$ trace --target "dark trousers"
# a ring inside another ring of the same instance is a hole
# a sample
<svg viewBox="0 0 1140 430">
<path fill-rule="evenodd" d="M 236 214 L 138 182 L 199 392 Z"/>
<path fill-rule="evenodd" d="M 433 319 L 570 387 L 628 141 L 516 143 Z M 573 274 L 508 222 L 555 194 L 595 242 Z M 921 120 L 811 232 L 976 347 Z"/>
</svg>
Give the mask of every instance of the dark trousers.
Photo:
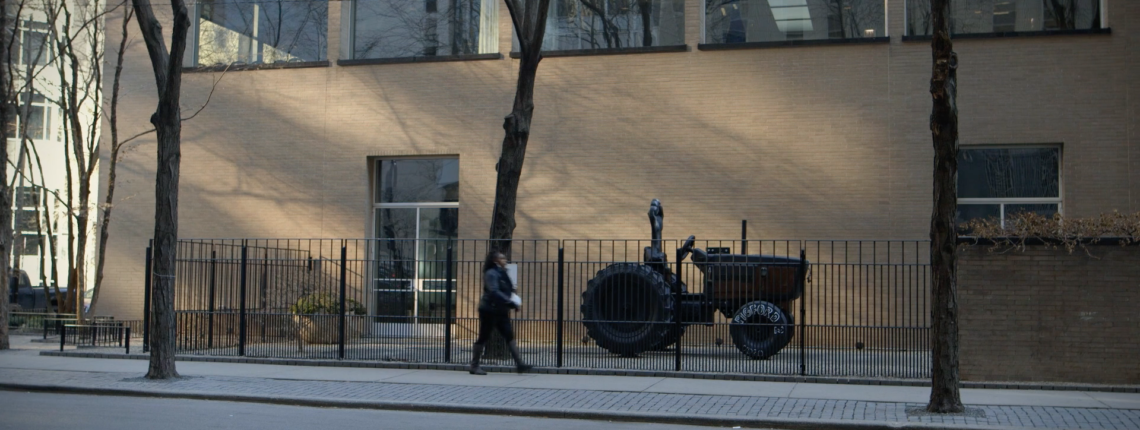
<svg viewBox="0 0 1140 430">
<path fill-rule="evenodd" d="M 501 313 L 485 312 L 479 311 L 479 317 L 480 325 L 477 339 L 475 345 L 484 345 L 490 337 L 492 330 L 498 330 L 502 337 L 508 342 L 512 341 L 514 337 L 509 313 Z"/>
</svg>

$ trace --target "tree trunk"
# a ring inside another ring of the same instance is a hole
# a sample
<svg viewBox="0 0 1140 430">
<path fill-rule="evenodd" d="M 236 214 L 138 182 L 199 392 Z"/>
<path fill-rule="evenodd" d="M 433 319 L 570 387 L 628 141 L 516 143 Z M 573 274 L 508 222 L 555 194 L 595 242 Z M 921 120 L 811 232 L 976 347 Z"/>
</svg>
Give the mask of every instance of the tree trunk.
<svg viewBox="0 0 1140 430">
<path fill-rule="evenodd" d="M 9 256 L 11 235 L 11 192 L 7 184 L 7 168 L 0 168 L 0 277 L 3 281 L 5 292 L 4 302 L 0 307 L 0 350 L 6 350 L 10 348 L 9 334 L 9 297 Z M 7 101 L 11 99 L 11 78 L 8 74 L 11 58 L 9 49 L 2 49 L 0 53 L 0 114 L 0 125 L 4 131 L 8 130 L 11 113 Z M 8 24 L 8 4 L 6 0 L 0 0 L 0 10 L 6 13 L 0 13 L 0 47 L 7 47 Z M 7 138 L 3 136 L 0 140 L 0 166 L 8 166 L 8 145 Z"/>
<path fill-rule="evenodd" d="M 933 105 L 930 121 L 935 155 L 934 162 L 933 189 L 934 199 L 930 233 L 933 300 L 932 308 L 932 389 L 927 411 L 941 413 L 963 412 L 964 408 L 959 394 L 958 332 L 956 290 L 956 235 L 958 128 L 958 114 L 956 104 L 956 79 L 957 57 L 952 48 L 948 21 L 950 0 L 932 0 L 933 39 L 932 43 L 933 63 L 930 91 L 933 99 Z"/>
<path fill-rule="evenodd" d="M 515 226 L 515 212 L 518 187 L 530 132 L 530 127 L 534 109 L 533 98 L 537 68 L 541 58 L 540 52 L 545 31 L 549 0 L 528 1 L 518 0 L 507 0 L 507 5 L 519 40 L 520 50 L 519 72 L 512 112 L 505 119 L 503 126 L 505 132 L 500 159 L 496 166 L 497 174 L 496 191 L 490 229 L 491 248 L 510 258 L 513 233 Z"/>
<path fill-rule="evenodd" d="M 174 295 L 175 257 L 178 225 L 177 218 L 178 184 L 180 161 L 180 130 L 181 122 L 179 105 L 182 64 L 190 21 L 184 0 L 172 0 L 173 24 L 170 51 L 166 49 L 160 25 L 151 8 L 149 0 L 132 0 L 137 18 L 150 57 L 158 91 L 158 108 L 151 118 L 157 134 L 157 167 L 155 196 L 156 200 L 152 273 L 153 278 L 152 311 L 150 334 L 150 365 L 146 378 L 151 379 L 165 379 L 178 377 L 175 367 L 175 334 Z"/>
<path fill-rule="evenodd" d="M 102 217 L 99 228 L 99 237 L 95 277 L 91 304 L 89 308 L 91 313 L 95 311 L 98 301 L 103 278 L 106 249 L 109 238 L 109 226 L 112 214 L 114 193 L 117 176 L 117 163 L 121 146 L 118 136 L 117 119 L 118 121 L 117 109 L 123 63 L 129 35 L 128 26 L 133 14 L 133 10 L 125 7 L 122 25 L 122 37 L 116 59 L 116 66 L 112 86 L 112 94 L 110 106 L 110 115 L 108 119 L 111 136 L 111 152 L 109 161 L 107 191 L 104 202 Z"/>
</svg>

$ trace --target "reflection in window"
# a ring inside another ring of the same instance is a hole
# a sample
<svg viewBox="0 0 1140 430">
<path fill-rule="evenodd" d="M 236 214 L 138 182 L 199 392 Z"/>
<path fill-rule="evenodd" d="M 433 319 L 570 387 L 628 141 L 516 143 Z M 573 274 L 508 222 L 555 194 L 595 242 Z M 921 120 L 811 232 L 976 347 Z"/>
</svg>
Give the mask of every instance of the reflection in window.
<svg viewBox="0 0 1140 430">
<path fill-rule="evenodd" d="M 399 158 L 377 160 L 375 172 L 374 221 L 375 231 L 373 275 L 374 283 L 373 313 L 375 323 L 441 323 L 445 312 L 447 278 L 447 245 L 458 237 L 458 160 L 453 158 L 409 159 Z M 456 303 L 453 291 L 451 297 L 452 311 Z M 450 271 L 454 275 L 456 268 L 454 261 Z"/>
<path fill-rule="evenodd" d="M 684 45 L 684 0 L 551 0 L 547 21 L 547 27 L 542 49 L 547 51 Z M 517 34 L 514 47 L 517 51 Z"/>
<path fill-rule="evenodd" d="M 198 38 L 197 65 L 209 66 L 238 63 L 255 64 L 319 61 L 326 60 L 327 39 L 328 5 L 327 0 L 204 0 L 198 4 Z"/>
<path fill-rule="evenodd" d="M 49 37 L 48 24 L 43 22 L 20 20 L 18 30 L 11 41 L 10 50 L 11 48 L 13 63 L 25 66 L 31 64 L 42 66 L 51 62 L 54 55 L 54 48 Z M 16 69 L 16 73 L 23 73 L 23 69 Z"/>
<path fill-rule="evenodd" d="M 5 135 L 9 138 L 16 138 L 21 137 L 21 133 L 26 130 L 28 139 L 51 139 L 53 135 L 51 131 L 53 107 L 42 94 L 32 93 L 30 103 L 25 106 L 28 101 L 28 93 L 23 93 L 18 98 L 18 103 L 8 105 L 15 116 L 14 120 L 9 122 Z M 25 119 L 25 107 L 28 113 Z"/>
<path fill-rule="evenodd" d="M 458 202 L 458 159 L 389 159 L 380 161 L 377 179 L 378 203 L 441 202 Z"/>
<path fill-rule="evenodd" d="M 1049 216 L 1060 212 L 1061 199 L 1060 192 L 1060 147 L 1029 147 L 1025 148 L 962 148 L 959 152 L 958 187 L 958 221 L 960 225 L 972 219 L 1000 219 L 1003 225 L 1011 216 L 1019 213 L 1030 212 L 1045 216 Z"/>
<path fill-rule="evenodd" d="M 983 34 L 994 33 L 1094 29 L 1101 28 L 1100 17 L 1101 13 L 1100 0 L 954 0 L 951 4 L 950 28 L 952 34 Z M 906 17 L 907 35 L 925 36 L 931 34 L 930 19 L 930 0 L 907 0 L 906 9 Z"/>
<path fill-rule="evenodd" d="M 497 0 L 356 0 L 353 4 L 353 59 L 385 58 L 492 53 L 498 52 Z"/>
<path fill-rule="evenodd" d="M 715 44 L 750 42 L 772 42 L 776 41 L 873 38 L 886 36 L 884 2 L 880 0 L 705 0 L 706 10 L 705 35 L 706 43 Z"/>
</svg>

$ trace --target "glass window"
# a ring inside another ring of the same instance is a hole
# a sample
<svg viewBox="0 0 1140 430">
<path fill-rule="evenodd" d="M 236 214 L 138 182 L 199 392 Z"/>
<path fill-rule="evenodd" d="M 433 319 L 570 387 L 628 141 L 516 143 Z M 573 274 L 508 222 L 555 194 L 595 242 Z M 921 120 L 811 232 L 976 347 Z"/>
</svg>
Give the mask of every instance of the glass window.
<svg viewBox="0 0 1140 430">
<path fill-rule="evenodd" d="M 718 44 L 752 42 L 773 42 L 795 40 L 815 40 L 873 38 L 886 36 L 884 2 L 880 0 L 706 0 L 705 42 L 711 44 Z"/>
<path fill-rule="evenodd" d="M 33 92 L 30 103 L 27 107 L 28 111 L 27 119 L 23 119 L 25 105 L 28 100 L 27 93 L 18 96 L 18 103 L 8 105 L 15 116 L 14 120 L 9 123 L 6 132 L 8 138 L 18 138 L 22 130 L 26 128 L 29 139 L 50 139 L 53 135 L 51 131 L 51 115 L 55 111 L 43 95 Z"/>
<path fill-rule="evenodd" d="M 1048 216 L 1061 211 L 1060 177 L 1060 147 L 1013 147 L 1008 148 L 961 148 L 959 152 L 958 181 L 958 195 L 959 199 L 958 222 L 962 224 L 972 219 L 985 218 L 1000 219 L 1003 224 L 1011 216 L 1019 213 L 1030 212 Z"/>
<path fill-rule="evenodd" d="M 260 64 L 295 62 L 322 61 L 326 59 L 327 40 L 328 4 L 326 0 L 263 0 L 255 1 L 233 0 L 204 0 L 198 4 L 198 29 L 197 64 L 204 66 L 223 65 L 237 63 Z"/>
<path fill-rule="evenodd" d="M 951 4 L 950 28 L 952 34 L 980 34 L 1014 32 L 1033 32 L 1040 31 L 1093 29 L 1100 28 L 1100 0 L 954 0 Z M 906 0 L 906 17 L 907 35 L 925 36 L 931 35 L 930 20 L 930 0 Z"/>
<path fill-rule="evenodd" d="M 684 0 L 551 0 L 542 50 L 547 51 L 684 45 Z M 515 50 L 518 50 L 517 35 L 515 35 Z"/>
<path fill-rule="evenodd" d="M 374 321 L 378 323 L 439 323 L 438 318 L 444 316 L 447 280 L 447 243 L 458 237 L 458 160 L 453 158 L 409 159 L 380 159 L 376 165 L 376 194 L 374 198 L 375 217 L 374 280 Z M 453 311 L 456 303 L 453 290 L 451 300 Z"/>
<path fill-rule="evenodd" d="M 376 188 L 378 192 L 376 200 L 381 203 L 444 202 L 458 202 L 458 159 L 390 159 L 380 161 Z"/>
<path fill-rule="evenodd" d="M 355 0 L 353 4 L 353 31 L 352 58 L 358 59 L 477 54 L 498 52 L 497 0 Z"/>
</svg>

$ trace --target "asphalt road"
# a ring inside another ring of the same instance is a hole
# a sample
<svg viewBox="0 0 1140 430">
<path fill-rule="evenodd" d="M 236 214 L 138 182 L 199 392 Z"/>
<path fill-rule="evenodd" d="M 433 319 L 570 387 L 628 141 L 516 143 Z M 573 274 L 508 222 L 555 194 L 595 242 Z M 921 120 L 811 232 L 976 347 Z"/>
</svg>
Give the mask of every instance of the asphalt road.
<svg viewBox="0 0 1140 430">
<path fill-rule="evenodd" d="M 562 430 L 592 428 L 602 430 L 661 430 L 710 429 L 706 427 L 521 417 L 306 407 L 218 401 L 20 392 L 0 390 L 0 430 L 76 430 L 153 430 L 213 429 L 272 430 L 299 429 L 437 430 L 462 429 L 531 430 Z"/>
</svg>

